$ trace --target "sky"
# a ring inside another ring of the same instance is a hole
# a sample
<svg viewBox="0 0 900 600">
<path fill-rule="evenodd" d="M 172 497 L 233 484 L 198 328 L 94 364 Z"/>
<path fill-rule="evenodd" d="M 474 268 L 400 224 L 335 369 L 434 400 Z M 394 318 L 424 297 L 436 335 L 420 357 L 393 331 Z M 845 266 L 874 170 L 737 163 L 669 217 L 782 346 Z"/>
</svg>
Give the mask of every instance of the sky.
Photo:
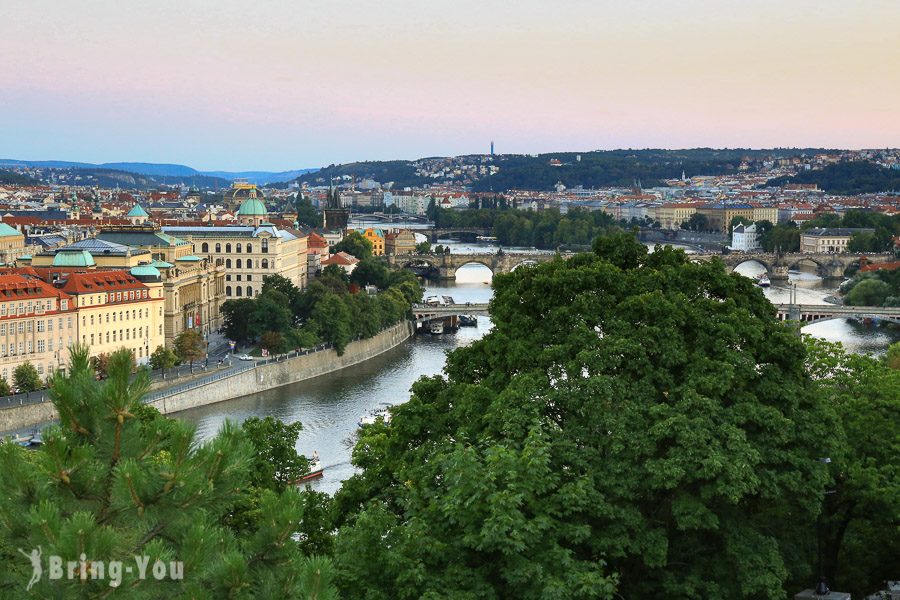
<svg viewBox="0 0 900 600">
<path fill-rule="evenodd" d="M 900 3 L 896 0 L 542 0 L 415 0 L 241 0 L 78 0 L 3 0 L 0 4 L 0 158 L 183 163 L 204 170 L 286 170 L 362 160 L 404 159 L 488 152 L 492 139 L 499 154 L 651 147 L 780 147 L 883 148 L 900 144 Z"/>
</svg>

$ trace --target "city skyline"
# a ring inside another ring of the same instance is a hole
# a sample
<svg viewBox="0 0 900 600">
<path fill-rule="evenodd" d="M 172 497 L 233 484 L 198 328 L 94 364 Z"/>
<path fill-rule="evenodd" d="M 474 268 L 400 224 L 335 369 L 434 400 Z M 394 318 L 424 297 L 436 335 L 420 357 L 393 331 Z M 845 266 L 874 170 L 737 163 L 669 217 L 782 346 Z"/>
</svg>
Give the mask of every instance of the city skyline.
<svg viewBox="0 0 900 600">
<path fill-rule="evenodd" d="M 448 8 L 409 2 L 312 4 L 275 1 L 255 4 L 159 2 L 149 6 L 127 6 L 99 0 L 73 8 L 40 1 L 9 7 L 0 31 L 2 98 L 0 157 L 34 160 L 54 159 L 102 163 L 118 161 L 181 163 L 202 170 L 284 170 L 355 161 L 486 153 L 493 139 L 500 154 L 623 148 L 776 147 L 878 148 L 897 145 L 900 121 L 886 100 L 900 93 L 900 81 L 886 57 L 900 53 L 900 43 L 891 29 L 900 19 L 900 5 L 879 0 L 855 3 L 797 1 L 786 7 L 776 2 L 655 1 L 627 7 L 605 2 L 570 2 L 560 7 L 525 1 L 512 13 L 497 5 L 460 2 Z"/>
</svg>

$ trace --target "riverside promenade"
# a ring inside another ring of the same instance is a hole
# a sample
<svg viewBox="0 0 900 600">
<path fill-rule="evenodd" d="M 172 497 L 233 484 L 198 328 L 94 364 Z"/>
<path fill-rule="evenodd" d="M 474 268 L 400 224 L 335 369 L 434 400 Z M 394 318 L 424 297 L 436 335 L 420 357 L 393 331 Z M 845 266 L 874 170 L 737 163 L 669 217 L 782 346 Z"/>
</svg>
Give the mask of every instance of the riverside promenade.
<svg viewBox="0 0 900 600">
<path fill-rule="evenodd" d="M 207 375 L 150 392 L 143 398 L 144 402 L 158 409 L 162 414 L 171 414 L 187 409 L 241 397 L 320 376 L 352 366 L 388 351 L 409 339 L 414 331 L 412 322 L 403 321 L 370 338 L 360 339 L 350 342 L 341 356 L 328 344 L 252 362 L 234 361 L 232 366 L 218 369 Z M 55 420 L 58 416 L 46 389 L 26 395 L 22 394 L 0 400 L 0 431 L 15 431 Z"/>
</svg>

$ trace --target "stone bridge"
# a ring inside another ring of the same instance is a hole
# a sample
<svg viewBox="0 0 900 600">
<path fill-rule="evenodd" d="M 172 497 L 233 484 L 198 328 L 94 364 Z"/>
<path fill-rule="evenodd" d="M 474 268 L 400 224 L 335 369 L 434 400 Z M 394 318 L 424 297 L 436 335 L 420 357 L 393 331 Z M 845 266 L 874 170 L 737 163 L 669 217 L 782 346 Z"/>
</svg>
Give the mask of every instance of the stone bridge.
<svg viewBox="0 0 900 600">
<path fill-rule="evenodd" d="M 843 318 L 853 318 L 859 320 L 881 320 L 900 324 L 900 307 L 876 307 L 860 306 L 824 305 L 780 304 L 777 307 L 779 321 L 797 321 L 803 324 L 808 324 L 820 321 Z"/>
<path fill-rule="evenodd" d="M 691 259 L 699 261 L 712 260 L 717 258 L 721 260 L 732 270 L 745 262 L 756 261 L 762 265 L 771 280 L 786 280 L 788 276 L 788 271 L 797 269 L 803 263 L 814 265 L 818 275 L 825 279 L 838 279 L 843 278 L 845 269 L 852 264 L 857 263 L 864 257 L 871 263 L 889 262 L 894 259 L 893 254 L 863 254 L 841 253 L 820 254 L 804 253 L 742 253 L 734 252 L 726 255 L 712 254 L 699 254 L 691 255 Z"/>
<path fill-rule="evenodd" d="M 457 270 L 466 264 L 475 263 L 483 265 L 489 268 L 493 274 L 507 273 L 524 264 L 536 264 L 549 261 L 559 256 L 567 258 L 572 254 L 561 254 L 553 253 L 539 254 L 505 253 L 465 254 L 453 254 L 449 253 L 433 255 L 408 254 L 404 255 L 387 255 L 388 266 L 403 268 L 426 265 L 442 280 L 455 280 Z"/>
</svg>

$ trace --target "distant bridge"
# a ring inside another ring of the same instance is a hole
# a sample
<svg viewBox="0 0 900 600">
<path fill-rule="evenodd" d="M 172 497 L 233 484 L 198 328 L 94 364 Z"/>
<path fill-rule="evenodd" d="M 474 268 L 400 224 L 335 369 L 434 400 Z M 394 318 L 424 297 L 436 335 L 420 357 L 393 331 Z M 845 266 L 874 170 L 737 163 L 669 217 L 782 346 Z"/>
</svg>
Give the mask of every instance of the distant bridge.
<svg viewBox="0 0 900 600">
<path fill-rule="evenodd" d="M 439 239 L 458 238 L 464 238 L 474 240 L 479 236 L 492 236 L 492 228 L 474 228 L 458 227 L 456 228 L 433 228 L 428 231 L 429 242 L 436 243 Z"/>
<path fill-rule="evenodd" d="M 808 253 L 745 253 L 734 252 L 725 255 L 717 254 L 698 254 L 690 255 L 691 260 L 700 261 L 706 261 L 718 258 L 733 270 L 743 263 L 755 261 L 762 265 L 771 280 L 787 280 L 789 270 L 794 270 L 804 263 L 814 265 L 819 276 L 826 279 L 837 279 L 842 278 L 847 267 L 858 262 L 863 256 L 871 263 L 889 262 L 895 259 L 893 254 L 863 254 L 841 253 L 820 254 Z"/>
<path fill-rule="evenodd" d="M 407 254 L 401 255 L 387 255 L 388 266 L 404 268 L 426 265 L 432 272 L 436 272 L 439 279 L 446 280 L 454 280 L 458 269 L 466 264 L 475 263 L 483 265 L 490 269 L 492 274 L 507 273 L 522 265 L 544 263 L 561 256 L 567 259 L 571 254 L 557 254 L 553 253 L 539 254 L 508 253 L 462 254 L 445 253 L 434 255 Z"/>
<path fill-rule="evenodd" d="M 488 303 L 456 303 L 439 305 L 415 304 L 412 305 L 412 312 L 417 324 L 421 324 L 437 318 L 442 318 L 451 316 L 468 315 L 488 315 Z"/>
<path fill-rule="evenodd" d="M 880 307 L 858 306 L 826 305 L 777 304 L 778 319 L 784 321 L 791 320 L 806 324 L 833 319 L 846 318 L 852 318 L 860 320 L 868 319 L 885 321 L 900 324 L 900 307 Z"/>
</svg>

